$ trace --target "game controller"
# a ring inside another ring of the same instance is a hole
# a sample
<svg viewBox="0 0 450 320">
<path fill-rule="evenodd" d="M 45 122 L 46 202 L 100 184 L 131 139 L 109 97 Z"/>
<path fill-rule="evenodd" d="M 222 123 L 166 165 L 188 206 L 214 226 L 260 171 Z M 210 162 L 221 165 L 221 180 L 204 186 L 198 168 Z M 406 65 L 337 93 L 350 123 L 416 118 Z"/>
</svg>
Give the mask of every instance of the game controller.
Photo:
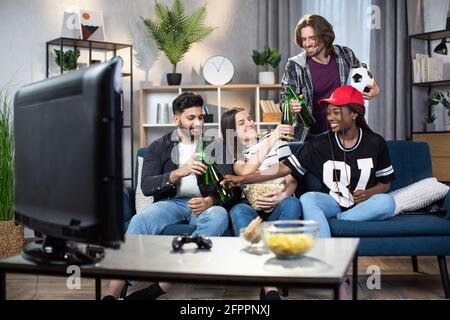
<svg viewBox="0 0 450 320">
<path fill-rule="evenodd" d="M 212 241 L 208 237 L 200 235 L 196 235 L 198 236 L 178 236 L 174 237 L 172 243 L 172 247 L 174 251 L 178 251 L 182 249 L 184 244 L 187 243 L 196 243 L 198 248 L 201 249 L 210 249 L 212 246 Z"/>
</svg>

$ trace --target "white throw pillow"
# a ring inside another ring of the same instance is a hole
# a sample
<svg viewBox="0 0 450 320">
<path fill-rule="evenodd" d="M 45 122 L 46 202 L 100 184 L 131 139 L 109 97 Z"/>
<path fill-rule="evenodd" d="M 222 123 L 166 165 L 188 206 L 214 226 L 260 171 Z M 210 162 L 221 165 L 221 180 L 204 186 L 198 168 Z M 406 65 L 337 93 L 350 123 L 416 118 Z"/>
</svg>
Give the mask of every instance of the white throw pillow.
<svg viewBox="0 0 450 320">
<path fill-rule="evenodd" d="M 148 197 L 143 194 L 141 187 L 142 172 L 143 164 L 143 157 L 138 157 L 138 174 L 136 187 L 135 196 L 135 203 L 136 213 L 140 212 L 142 210 L 150 204 L 153 203 L 153 198 L 152 196 L 148 196 Z"/>
<path fill-rule="evenodd" d="M 427 206 L 445 197 L 448 192 L 450 187 L 442 183 L 438 182 L 436 178 L 427 178 L 397 190 L 390 193 L 393 197 L 395 201 L 396 207 L 394 214 L 396 215 L 403 212 L 409 212 L 418 210 Z"/>
</svg>

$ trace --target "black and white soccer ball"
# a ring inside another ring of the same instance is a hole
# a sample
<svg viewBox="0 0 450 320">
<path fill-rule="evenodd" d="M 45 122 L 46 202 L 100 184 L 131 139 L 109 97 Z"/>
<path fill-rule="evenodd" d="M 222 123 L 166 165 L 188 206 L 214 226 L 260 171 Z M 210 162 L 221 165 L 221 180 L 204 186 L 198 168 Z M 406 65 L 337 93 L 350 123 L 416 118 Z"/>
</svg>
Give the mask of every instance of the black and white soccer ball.
<svg viewBox="0 0 450 320">
<path fill-rule="evenodd" d="M 363 63 L 361 67 L 357 68 L 352 68 L 348 77 L 347 82 L 346 84 L 352 86 L 361 92 L 368 92 L 371 90 L 366 86 L 371 85 L 373 85 L 374 80 L 373 77 L 372 73 L 368 70 L 366 64 Z"/>
</svg>

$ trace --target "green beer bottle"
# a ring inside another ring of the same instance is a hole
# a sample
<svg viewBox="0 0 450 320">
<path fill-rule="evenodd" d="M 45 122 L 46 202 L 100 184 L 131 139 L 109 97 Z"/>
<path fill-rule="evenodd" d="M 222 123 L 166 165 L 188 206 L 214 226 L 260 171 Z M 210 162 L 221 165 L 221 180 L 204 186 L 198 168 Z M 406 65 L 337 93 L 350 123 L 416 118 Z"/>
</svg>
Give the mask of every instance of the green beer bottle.
<svg viewBox="0 0 450 320">
<path fill-rule="evenodd" d="M 295 114 L 299 116 L 302 123 L 305 127 L 311 128 L 316 122 L 315 118 L 313 116 L 310 112 L 305 103 L 304 99 L 301 99 L 298 94 L 294 91 L 291 85 L 287 85 L 287 95 L 289 98 L 297 101 L 302 105 L 302 109 L 297 113 Z"/>
<path fill-rule="evenodd" d="M 223 204 L 233 199 L 234 195 L 233 191 L 226 186 L 220 184 L 220 182 L 224 179 L 222 174 L 218 168 L 215 162 L 212 162 L 208 167 L 210 174 L 216 188 L 217 194 L 219 198 L 221 203 Z"/>
<path fill-rule="evenodd" d="M 196 151 L 196 153 L 198 153 L 197 161 L 199 161 L 208 166 L 207 170 L 206 171 L 203 175 L 196 175 L 197 179 L 197 184 L 200 190 L 202 187 L 209 190 L 211 183 L 211 179 L 209 171 L 209 167 L 207 162 L 206 159 L 206 155 L 204 149 L 204 145 L 203 138 L 204 137 L 200 136 L 197 146 Z"/>
<path fill-rule="evenodd" d="M 201 136 L 199 139 L 198 144 L 196 149 L 196 153 L 198 153 L 197 161 L 200 161 L 207 166 L 206 172 L 202 175 L 197 175 L 197 185 L 201 191 L 202 188 L 211 194 L 217 194 L 221 203 L 223 204 L 235 197 L 234 196 L 233 191 L 224 186 L 219 183 L 224 179 L 215 162 L 211 161 L 206 155 L 204 147 L 203 137 Z"/>
<path fill-rule="evenodd" d="M 283 124 L 291 126 L 294 124 L 293 115 L 292 105 L 290 100 L 289 98 L 285 96 L 282 102 L 282 111 L 281 124 Z M 280 139 L 284 141 L 289 141 L 293 139 L 292 135 L 288 135 L 290 136 L 284 136 L 284 137 Z"/>
</svg>

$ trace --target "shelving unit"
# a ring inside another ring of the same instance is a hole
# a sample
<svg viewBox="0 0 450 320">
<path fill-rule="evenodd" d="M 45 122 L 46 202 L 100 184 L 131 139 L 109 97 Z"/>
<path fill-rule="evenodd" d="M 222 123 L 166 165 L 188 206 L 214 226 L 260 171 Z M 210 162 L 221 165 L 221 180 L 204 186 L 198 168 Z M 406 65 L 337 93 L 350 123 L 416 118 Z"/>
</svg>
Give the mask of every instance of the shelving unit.
<svg viewBox="0 0 450 320">
<path fill-rule="evenodd" d="M 123 50 L 127 50 L 129 65 L 123 68 L 129 67 L 121 73 L 123 78 L 129 78 L 129 83 L 128 102 L 129 100 L 128 113 L 129 123 L 125 123 L 124 115 L 125 105 L 122 105 L 122 127 L 123 131 L 128 130 L 129 134 L 129 164 L 131 169 L 128 175 L 124 173 L 124 180 L 129 181 L 133 184 L 134 171 L 133 128 L 132 105 L 133 107 L 133 50 L 132 45 L 117 43 L 83 40 L 79 39 L 63 38 L 62 37 L 46 42 L 46 78 L 53 76 L 54 74 L 50 75 L 51 67 L 51 60 L 53 60 L 53 47 L 57 47 L 62 53 L 66 47 L 84 49 L 88 50 L 88 56 L 87 65 L 88 67 L 93 59 L 93 53 L 101 52 L 104 56 L 102 60 L 110 59 L 118 55 Z M 64 73 L 62 63 L 60 63 L 59 71 L 58 75 Z M 83 61 L 77 61 L 80 63 Z"/>
<path fill-rule="evenodd" d="M 247 84 L 232 84 L 223 86 L 209 85 L 164 86 L 155 86 L 141 87 L 140 92 L 140 147 L 145 147 L 164 134 L 168 133 L 170 129 L 175 128 L 174 124 L 160 124 L 156 123 L 156 105 L 166 103 L 171 107 L 172 102 L 180 93 L 188 91 L 194 91 L 203 96 L 205 103 L 213 114 L 214 119 L 214 123 L 205 123 L 204 125 L 210 129 L 217 129 L 217 136 L 221 129 L 221 115 L 228 109 L 235 106 L 244 107 L 252 116 L 256 123 L 258 132 L 263 131 L 279 124 L 274 122 L 261 122 L 262 117 L 259 104 L 260 99 L 270 93 L 277 95 L 281 89 L 281 85 L 277 84 L 271 85 Z M 244 99 L 241 98 L 246 95 Z"/>
<path fill-rule="evenodd" d="M 441 30 L 443 31 L 438 31 L 412 35 L 409 36 L 409 48 L 410 52 L 409 67 L 411 71 L 410 86 L 411 84 L 410 95 L 410 111 L 411 117 L 410 121 L 411 133 L 411 139 L 414 141 L 422 141 L 428 143 L 431 153 L 433 168 L 433 174 L 439 181 L 446 182 L 450 182 L 450 131 L 425 132 L 414 130 L 414 123 L 413 92 L 414 88 L 427 88 L 428 97 L 434 88 L 450 87 L 450 79 L 446 79 L 439 81 L 435 81 L 415 83 L 412 70 L 413 66 L 413 60 L 414 56 L 412 50 L 413 40 L 418 41 L 427 41 L 427 53 L 430 57 L 432 53 L 431 41 L 450 37 L 450 30 Z M 419 116 L 423 117 L 423 113 Z"/>
<path fill-rule="evenodd" d="M 410 99 L 411 103 L 410 107 L 411 115 L 410 123 L 411 131 L 411 135 L 415 133 L 423 133 L 425 132 L 414 130 L 414 125 L 413 99 L 413 88 L 428 88 L 428 96 L 434 88 L 449 87 L 450 85 L 450 79 L 445 79 L 440 81 L 420 82 L 414 82 L 414 72 L 412 71 L 413 65 L 414 54 L 412 51 L 413 45 L 413 41 L 426 41 L 427 49 L 427 53 L 430 57 L 432 54 L 431 41 L 438 40 L 450 37 L 450 30 L 440 30 L 442 31 L 437 31 L 418 34 L 410 35 L 409 38 L 409 50 L 410 52 L 409 67 L 411 71 L 410 74 L 410 83 L 411 87 L 410 94 Z"/>
</svg>

